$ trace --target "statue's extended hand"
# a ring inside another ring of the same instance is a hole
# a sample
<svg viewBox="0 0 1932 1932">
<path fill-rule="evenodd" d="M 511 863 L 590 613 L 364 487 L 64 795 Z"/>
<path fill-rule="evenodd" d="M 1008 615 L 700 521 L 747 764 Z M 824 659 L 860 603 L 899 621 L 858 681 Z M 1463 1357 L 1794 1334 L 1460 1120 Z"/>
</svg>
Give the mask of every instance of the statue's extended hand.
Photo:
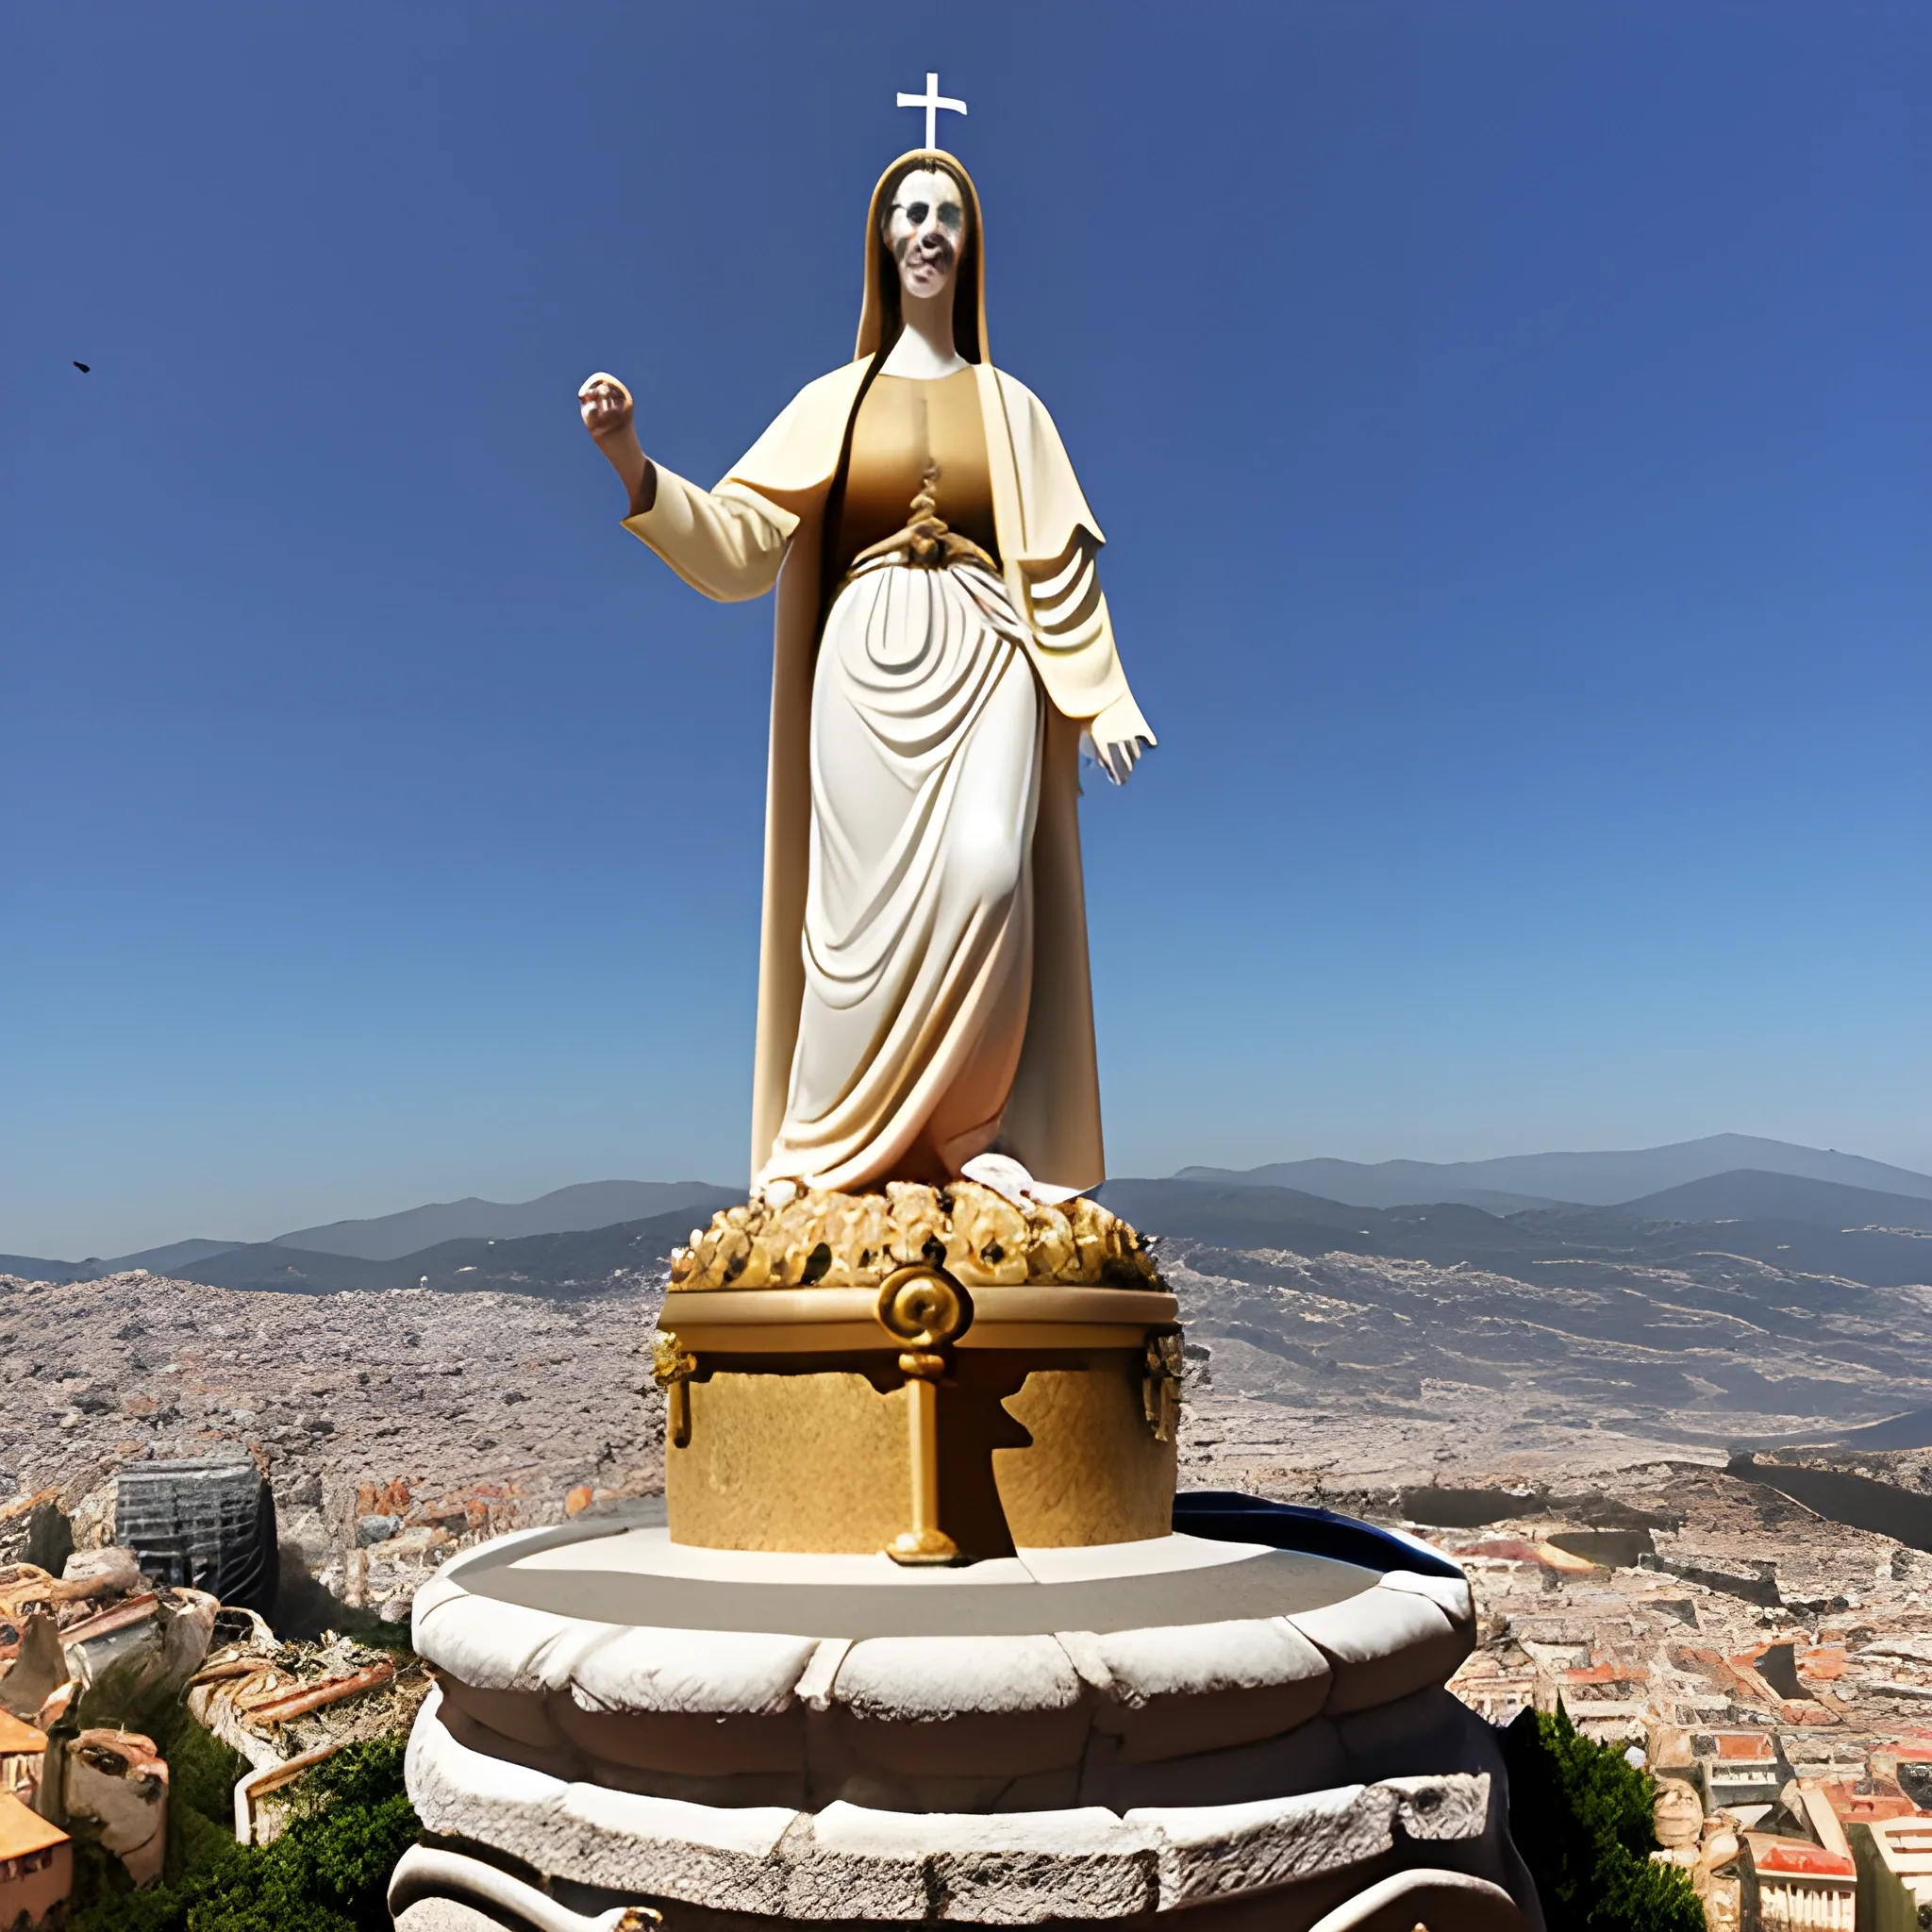
<svg viewBox="0 0 1932 1932">
<path fill-rule="evenodd" d="M 600 371 L 587 379 L 578 390 L 579 409 L 584 425 L 619 475 L 628 493 L 632 514 L 650 508 L 656 498 L 656 471 L 641 450 L 634 427 L 634 400 L 626 386 L 615 376 Z"/>
<path fill-rule="evenodd" d="M 1104 709 L 1089 724 L 1088 734 L 1096 761 L 1114 785 L 1124 784 L 1141 755 L 1142 748 L 1154 746 L 1158 741 L 1131 696 L 1124 696 Z"/>
</svg>

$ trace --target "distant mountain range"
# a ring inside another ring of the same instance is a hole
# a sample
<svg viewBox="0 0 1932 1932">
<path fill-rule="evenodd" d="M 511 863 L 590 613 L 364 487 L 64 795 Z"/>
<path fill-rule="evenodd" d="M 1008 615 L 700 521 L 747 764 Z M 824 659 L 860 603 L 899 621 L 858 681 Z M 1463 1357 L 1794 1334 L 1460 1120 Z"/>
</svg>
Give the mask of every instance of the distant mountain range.
<svg viewBox="0 0 1932 1932">
<path fill-rule="evenodd" d="M 1324 1159 L 1274 1163 L 1244 1171 L 1190 1166 L 1174 1178 L 1232 1186 L 1286 1187 L 1355 1206 L 1387 1208 L 1459 1201 L 1499 1213 L 1560 1204 L 1607 1206 L 1628 1203 L 1696 1181 L 1745 1170 L 1793 1176 L 1932 1201 L 1932 1177 L 1858 1157 L 1754 1137 L 1725 1134 L 1650 1149 L 1589 1153 L 1547 1153 L 1449 1164 L 1397 1160 L 1373 1164 Z"/>
<path fill-rule="evenodd" d="M 1615 1259 L 1667 1266 L 1687 1256 L 1724 1252 L 1790 1273 L 1834 1275 L 1876 1288 L 1932 1283 L 1932 1201 L 1745 1171 L 1614 1207 L 1557 1206 L 1499 1215 L 1466 1203 L 1442 1202 L 1378 1209 L 1341 1203 L 1289 1189 L 1183 1179 L 1110 1181 L 1099 1192 L 1102 1201 L 1144 1231 L 1228 1249 L 1350 1254 L 1517 1272 L 1549 1262 Z"/>
<path fill-rule="evenodd" d="M 1121 1178 L 1101 1191 L 1107 1203 L 1146 1230 L 1228 1246 L 1345 1252 L 1493 1265 L 1582 1250 L 1641 1250 L 1658 1260 L 1690 1243 L 1878 1285 L 1932 1280 L 1932 1177 L 1847 1155 L 1741 1136 L 1721 1137 L 1637 1152 L 1533 1155 L 1470 1163 L 1301 1161 L 1236 1172 L 1196 1166 L 1168 1180 Z M 741 1191 L 711 1184 L 608 1181 L 565 1188 L 528 1202 L 507 1204 L 473 1198 L 293 1231 L 261 1243 L 192 1240 L 105 1260 L 0 1256 L 0 1273 L 66 1282 L 138 1268 L 223 1286 L 320 1291 L 408 1285 L 571 1287 L 637 1263 L 638 1243 L 661 1240 L 660 1253 L 712 1211 L 742 1198 Z"/>
<path fill-rule="evenodd" d="M 339 1221 L 277 1236 L 277 1244 L 319 1253 L 388 1260 L 413 1254 L 438 1243 L 463 1239 L 503 1240 L 601 1228 L 693 1208 L 708 1213 L 744 1199 L 743 1191 L 693 1181 L 669 1183 L 613 1180 L 570 1186 L 524 1203 L 503 1204 L 473 1197 L 414 1208 L 373 1219 Z"/>
<path fill-rule="evenodd" d="M 1464 1203 L 1368 1209 L 1286 1189 L 1222 1186 L 1188 1180 L 1126 1180 L 1107 1184 L 1101 1198 L 1145 1231 L 1177 1241 L 1244 1250 L 1290 1250 L 1307 1256 L 1341 1254 L 1474 1267 L 1537 1281 L 1549 1267 L 1635 1263 L 1674 1267 L 1692 1257 L 1731 1255 L 1788 1274 L 1823 1275 L 1879 1288 L 1932 1282 L 1932 1202 L 1746 1171 L 1616 1207 L 1566 1206 L 1498 1215 Z M 469 1237 L 436 1243 L 405 1257 L 381 1259 L 300 1249 L 283 1241 L 242 1245 L 180 1267 L 185 1277 L 225 1288 L 325 1293 L 408 1286 L 570 1295 L 651 1276 L 704 1211 L 685 1208 L 611 1226 L 497 1240 Z"/>
<path fill-rule="evenodd" d="M 523 1203 L 499 1203 L 475 1197 L 421 1207 L 380 1217 L 340 1221 L 278 1236 L 264 1244 L 196 1238 L 112 1257 L 89 1257 L 80 1263 L 0 1254 L 0 1273 L 60 1282 L 136 1270 L 222 1284 L 205 1269 L 217 1257 L 275 1246 L 296 1249 L 308 1256 L 327 1255 L 381 1262 L 414 1257 L 441 1243 L 463 1240 L 498 1241 L 589 1230 L 697 1210 L 701 1219 L 743 1198 L 742 1191 L 695 1181 L 669 1183 L 617 1180 L 573 1185 Z"/>
<path fill-rule="evenodd" d="M 591 1230 L 566 1230 L 503 1240 L 471 1237 L 441 1241 L 405 1257 L 381 1259 L 300 1249 L 280 1241 L 236 1247 L 184 1268 L 185 1278 L 225 1289 L 319 1293 L 423 1286 L 454 1292 L 485 1290 L 528 1293 L 563 1294 L 609 1288 L 618 1278 L 655 1274 L 675 1246 L 689 1238 L 693 1217 L 690 1208 L 675 1208 L 667 1213 Z"/>
</svg>

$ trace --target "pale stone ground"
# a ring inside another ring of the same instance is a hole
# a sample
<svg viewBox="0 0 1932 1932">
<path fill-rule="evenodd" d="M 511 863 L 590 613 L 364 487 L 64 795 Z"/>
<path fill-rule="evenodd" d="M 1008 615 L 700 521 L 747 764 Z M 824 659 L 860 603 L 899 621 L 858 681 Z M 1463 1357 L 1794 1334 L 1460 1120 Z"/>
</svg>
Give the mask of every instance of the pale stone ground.
<svg viewBox="0 0 1932 1932">
<path fill-rule="evenodd" d="M 1228 1487 L 1382 1515 L 1391 1514 L 1398 1491 L 1412 1486 L 1613 1486 L 1621 1472 L 1668 1458 L 1723 1467 L 1726 1454 L 1718 1443 L 1687 1443 L 1645 1429 L 1514 1418 L 1491 1390 L 1424 1380 L 1412 1409 L 1347 1399 L 1328 1407 L 1293 1407 L 1235 1387 L 1242 1343 L 1217 1342 L 1213 1347 L 1212 1388 L 1196 1390 L 1187 1407 L 1180 1443 L 1180 1479 L 1183 1488 Z"/>
<path fill-rule="evenodd" d="M 660 1298 L 651 1290 L 576 1299 L 408 1291 L 313 1296 L 227 1291 L 145 1275 L 122 1275 L 89 1284 L 29 1284 L 0 1276 L 0 1491 L 59 1486 L 72 1507 L 100 1488 L 122 1460 L 204 1454 L 222 1444 L 249 1446 L 270 1468 L 285 1520 L 317 1511 L 341 1532 L 358 1488 L 404 1479 L 423 1500 L 483 1485 L 509 1490 L 522 1520 L 554 1517 L 574 1484 L 649 1490 L 661 1478 L 661 1401 L 649 1382 L 646 1359 Z M 1287 1406 L 1267 1380 L 1274 1362 L 1240 1341 L 1214 1341 L 1208 1385 L 1191 1389 L 1181 1443 L 1182 1482 L 1372 1505 L 1405 1484 L 1584 1478 L 1664 1457 L 1686 1457 L 1687 1444 L 1641 1431 L 1512 1414 L 1492 1390 L 1424 1383 L 1409 1404 L 1341 1388 L 1328 1406 Z M 1721 1464 L 1722 1448 L 1712 1443 L 1689 1455 Z"/>
<path fill-rule="evenodd" d="M 0 1277 L 0 1497 L 58 1486 L 83 1542 L 99 1536 L 111 1513 L 112 1472 L 128 1459 L 197 1456 L 245 1446 L 271 1474 L 285 1552 L 369 1605 L 401 1604 L 430 1553 L 381 1545 L 354 1558 L 358 1493 L 406 1483 L 415 1521 L 448 1523 L 458 1535 L 558 1517 L 573 1486 L 639 1491 L 661 1483 L 662 1407 L 645 1368 L 658 1294 L 634 1289 L 585 1299 L 413 1291 L 318 1296 L 228 1291 L 140 1274 L 53 1286 Z"/>
</svg>

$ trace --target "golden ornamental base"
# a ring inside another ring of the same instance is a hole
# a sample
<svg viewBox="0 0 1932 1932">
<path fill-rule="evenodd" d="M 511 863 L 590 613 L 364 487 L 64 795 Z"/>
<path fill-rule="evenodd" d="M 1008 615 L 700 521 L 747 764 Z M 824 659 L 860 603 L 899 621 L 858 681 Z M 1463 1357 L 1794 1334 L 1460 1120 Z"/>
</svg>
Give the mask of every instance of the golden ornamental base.
<svg viewBox="0 0 1932 1932">
<path fill-rule="evenodd" d="M 1180 1360 L 1176 1310 L 1136 1231 L 1091 1201 L 1022 1208 L 965 1182 L 948 1191 L 896 1185 L 879 1195 L 807 1195 L 778 1210 L 756 1203 L 725 1211 L 674 1257 L 656 1372 L 667 1393 L 667 1498 L 672 1540 L 708 1547 L 838 1554 L 882 1552 L 900 1564 L 940 1564 L 1012 1555 L 1016 1548 L 1086 1546 L 1165 1536 L 1171 1522 Z M 1038 1263 L 1041 1280 L 1013 1279 L 1022 1261 Z"/>
</svg>

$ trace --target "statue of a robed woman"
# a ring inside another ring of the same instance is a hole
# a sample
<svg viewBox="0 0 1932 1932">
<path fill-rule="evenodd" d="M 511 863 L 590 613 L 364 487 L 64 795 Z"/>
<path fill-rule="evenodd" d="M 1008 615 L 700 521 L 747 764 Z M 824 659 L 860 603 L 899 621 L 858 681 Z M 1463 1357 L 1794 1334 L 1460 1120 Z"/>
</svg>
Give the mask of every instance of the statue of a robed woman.
<svg viewBox="0 0 1932 1932">
<path fill-rule="evenodd" d="M 630 492 L 626 527 L 707 596 L 741 601 L 777 588 L 752 1149 L 754 1186 L 779 1199 L 789 1185 L 854 1191 L 896 1179 L 943 1183 L 963 1174 L 1051 1199 L 1097 1185 L 1105 1176 L 1076 806 L 1081 737 L 1110 779 L 1123 782 L 1153 735 L 1127 689 L 1095 566 L 1103 539 L 1048 413 L 1029 390 L 990 361 L 984 298 L 984 230 L 974 184 L 957 158 L 929 147 L 901 157 L 878 181 L 867 217 L 863 300 L 854 359 L 807 386 L 714 489 L 705 491 L 643 455 L 625 386 L 599 374 L 579 391 L 583 420 Z"/>
</svg>

